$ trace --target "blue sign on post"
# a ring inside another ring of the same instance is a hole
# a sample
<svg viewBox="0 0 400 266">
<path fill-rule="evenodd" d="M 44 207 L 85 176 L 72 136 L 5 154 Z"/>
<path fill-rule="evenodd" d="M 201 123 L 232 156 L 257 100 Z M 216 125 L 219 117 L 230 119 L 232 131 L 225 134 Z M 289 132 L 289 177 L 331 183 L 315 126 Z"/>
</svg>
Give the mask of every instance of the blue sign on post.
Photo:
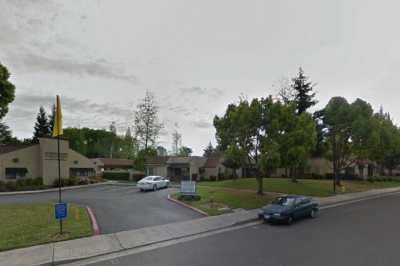
<svg viewBox="0 0 400 266">
<path fill-rule="evenodd" d="M 55 219 L 60 220 L 65 219 L 67 216 L 67 203 L 56 203 L 55 206 Z"/>
</svg>

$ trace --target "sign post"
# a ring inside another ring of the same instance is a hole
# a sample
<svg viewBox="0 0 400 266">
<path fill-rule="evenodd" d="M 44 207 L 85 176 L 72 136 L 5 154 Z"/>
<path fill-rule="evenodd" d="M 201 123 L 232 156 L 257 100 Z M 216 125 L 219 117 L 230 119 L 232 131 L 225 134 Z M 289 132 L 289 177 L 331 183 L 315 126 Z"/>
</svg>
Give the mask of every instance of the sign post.
<svg viewBox="0 0 400 266">
<path fill-rule="evenodd" d="M 56 203 L 55 206 L 55 219 L 59 220 L 61 223 L 63 219 L 67 218 L 68 208 L 67 203 Z"/>
<path fill-rule="evenodd" d="M 62 116 L 60 98 L 58 94 L 56 97 L 56 109 L 54 122 L 53 129 L 53 137 L 57 137 L 57 141 L 58 173 L 58 202 L 55 206 L 55 217 L 59 220 L 60 228 L 60 234 L 63 234 L 62 221 L 63 219 L 67 217 L 67 204 L 62 202 L 61 185 L 62 187 L 61 172 L 61 166 L 60 143 L 60 136 L 63 135 L 62 120 Z"/>
</svg>

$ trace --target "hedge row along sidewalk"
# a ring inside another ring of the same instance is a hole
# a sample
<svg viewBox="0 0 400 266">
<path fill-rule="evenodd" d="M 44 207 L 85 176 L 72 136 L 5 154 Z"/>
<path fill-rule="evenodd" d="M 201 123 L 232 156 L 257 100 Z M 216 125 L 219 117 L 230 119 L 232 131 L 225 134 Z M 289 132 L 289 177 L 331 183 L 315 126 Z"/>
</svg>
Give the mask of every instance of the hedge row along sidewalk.
<svg viewBox="0 0 400 266">
<path fill-rule="evenodd" d="M 69 214 L 67 219 L 65 219 L 63 223 L 65 235 L 61 236 L 58 235 L 59 225 L 54 216 L 54 204 L 8 204 L 0 205 L 0 251 L 23 247 L 36 245 L 50 242 L 78 238 L 92 235 L 92 229 L 91 222 L 87 213 L 86 208 L 78 206 L 74 204 L 69 204 L 68 210 Z"/>
</svg>

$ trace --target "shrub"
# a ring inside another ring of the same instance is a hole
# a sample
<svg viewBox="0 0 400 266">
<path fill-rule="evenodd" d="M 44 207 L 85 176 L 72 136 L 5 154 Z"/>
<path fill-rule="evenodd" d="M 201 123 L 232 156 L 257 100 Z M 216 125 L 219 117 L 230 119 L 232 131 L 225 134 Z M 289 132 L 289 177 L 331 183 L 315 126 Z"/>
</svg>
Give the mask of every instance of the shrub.
<svg viewBox="0 0 400 266">
<path fill-rule="evenodd" d="M 129 172 L 105 172 L 103 173 L 103 177 L 104 179 L 113 180 L 123 180 L 128 181 L 129 179 Z"/>
<path fill-rule="evenodd" d="M 217 177 L 215 176 L 210 176 L 210 179 L 208 180 L 212 181 L 216 181 L 217 179 Z"/>
<path fill-rule="evenodd" d="M 13 181 L 9 181 L 5 183 L 6 191 L 15 191 L 17 187 L 16 184 L 17 183 Z"/>
<path fill-rule="evenodd" d="M 178 197 L 178 200 L 191 201 L 198 201 L 202 198 L 201 197 L 200 195 L 183 195 L 181 193 Z"/>
<path fill-rule="evenodd" d="M 0 192 L 5 192 L 6 190 L 6 186 L 5 182 L 4 182 L 0 180 Z"/>
</svg>

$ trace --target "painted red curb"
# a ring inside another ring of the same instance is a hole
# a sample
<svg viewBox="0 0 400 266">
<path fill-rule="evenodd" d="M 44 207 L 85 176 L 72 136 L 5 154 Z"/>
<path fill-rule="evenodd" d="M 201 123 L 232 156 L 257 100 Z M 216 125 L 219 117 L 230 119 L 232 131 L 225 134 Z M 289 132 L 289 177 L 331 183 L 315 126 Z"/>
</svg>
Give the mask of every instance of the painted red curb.
<svg viewBox="0 0 400 266">
<path fill-rule="evenodd" d="M 93 212 L 90 207 L 87 206 L 86 208 L 90 218 L 94 235 L 100 235 L 100 229 L 97 222 L 96 218 Z"/>
<path fill-rule="evenodd" d="M 205 216 L 210 216 L 207 213 L 201 210 L 190 205 L 178 200 L 173 198 L 168 194 L 168 200 L 175 203 L 183 206 L 199 213 Z"/>
</svg>

